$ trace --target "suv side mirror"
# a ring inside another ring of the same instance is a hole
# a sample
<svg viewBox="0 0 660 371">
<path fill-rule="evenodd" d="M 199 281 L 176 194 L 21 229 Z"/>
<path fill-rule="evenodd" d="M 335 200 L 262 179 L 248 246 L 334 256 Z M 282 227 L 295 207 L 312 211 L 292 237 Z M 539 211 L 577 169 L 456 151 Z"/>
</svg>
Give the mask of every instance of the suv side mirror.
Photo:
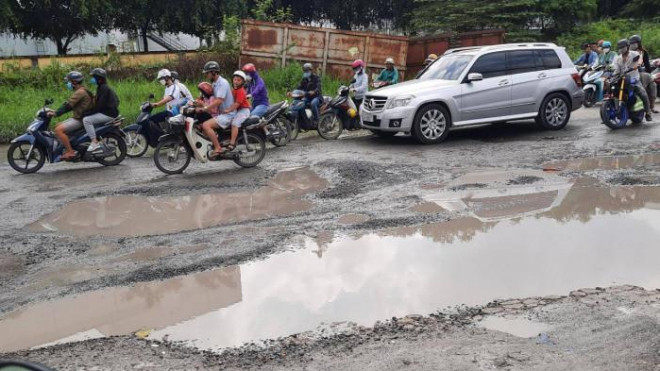
<svg viewBox="0 0 660 371">
<path fill-rule="evenodd" d="M 467 78 L 468 82 L 478 81 L 482 81 L 483 79 L 483 75 L 480 73 L 470 73 Z"/>
</svg>

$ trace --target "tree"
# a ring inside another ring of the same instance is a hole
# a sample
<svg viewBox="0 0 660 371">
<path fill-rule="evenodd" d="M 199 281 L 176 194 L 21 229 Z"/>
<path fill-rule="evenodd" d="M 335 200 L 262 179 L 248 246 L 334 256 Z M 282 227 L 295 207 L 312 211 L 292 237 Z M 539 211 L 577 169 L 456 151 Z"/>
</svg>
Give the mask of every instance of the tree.
<svg viewBox="0 0 660 371">
<path fill-rule="evenodd" d="M 588 21 L 595 17 L 598 6 L 598 0 L 583 0 L 579 2 L 571 0 L 541 0 L 539 3 L 541 11 L 543 15 L 543 33 L 546 38 L 553 39 L 557 36 L 572 31 L 579 23 Z"/>
<path fill-rule="evenodd" d="M 173 9 L 165 1 L 159 0 L 111 0 L 115 9 L 114 26 L 123 32 L 136 33 L 143 39 L 144 51 L 149 51 L 148 46 L 148 36 L 151 32 L 161 28 L 168 13 Z"/>
<path fill-rule="evenodd" d="M 290 23 L 293 22 L 293 15 L 290 6 L 286 7 L 275 7 L 272 0 L 257 0 L 253 9 L 252 10 L 252 15 L 254 19 L 262 21 L 279 22 L 286 22 Z"/>
<path fill-rule="evenodd" d="M 660 18 L 660 1 L 656 0 L 631 0 L 623 9 L 623 15 L 630 16 L 641 19 L 647 19 Z"/>
<path fill-rule="evenodd" d="M 0 27 L 5 30 L 18 35 L 40 39 L 49 39 L 56 43 L 58 55 L 65 55 L 69 51 L 71 42 L 86 34 L 97 35 L 99 31 L 109 30 L 111 23 L 110 3 L 106 0 L 3 0 L 6 2 L 0 7 L 8 13 L 3 13 L 3 18 L 11 18 L 11 20 L 6 19 L 0 23 Z"/>
</svg>

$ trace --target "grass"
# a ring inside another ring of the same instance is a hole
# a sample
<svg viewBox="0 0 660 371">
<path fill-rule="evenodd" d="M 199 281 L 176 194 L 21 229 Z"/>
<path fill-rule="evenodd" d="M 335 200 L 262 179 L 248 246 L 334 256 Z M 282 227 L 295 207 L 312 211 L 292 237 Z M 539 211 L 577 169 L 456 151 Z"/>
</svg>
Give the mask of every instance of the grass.
<svg viewBox="0 0 660 371">
<path fill-rule="evenodd" d="M 21 87 L 0 86 L 0 142 L 5 143 L 22 133 L 33 119 L 35 114 L 42 106 L 44 100 L 52 97 L 55 101 L 53 108 L 59 107 L 67 98 L 69 94 L 63 83 L 59 85 L 48 85 L 43 88 L 38 88 L 28 85 Z M 121 81 L 110 81 L 110 85 L 115 89 L 120 100 L 120 112 L 126 119 L 126 125 L 133 123 L 139 112 L 139 107 L 152 92 L 159 99 L 162 95 L 163 87 L 155 81 L 141 80 L 123 80 Z M 301 77 L 300 67 L 295 64 L 283 69 L 276 69 L 264 72 L 263 76 L 268 87 L 271 103 L 285 100 L 287 88 L 295 88 Z M 325 95 L 335 95 L 340 82 L 327 78 L 323 78 L 323 91 Z M 188 81 L 185 85 L 196 95 L 196 82 Z M 68 115 L 57 118 L 56 122 L 64 120 Z"/>
</svg>

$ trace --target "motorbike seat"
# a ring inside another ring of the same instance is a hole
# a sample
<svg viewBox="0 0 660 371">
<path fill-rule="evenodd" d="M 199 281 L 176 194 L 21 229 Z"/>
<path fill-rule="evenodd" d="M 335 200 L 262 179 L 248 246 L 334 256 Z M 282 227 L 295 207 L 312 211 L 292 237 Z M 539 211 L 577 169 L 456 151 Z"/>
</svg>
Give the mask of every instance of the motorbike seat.
<svg viewBox="0 0 660 371">
<path fill-rule="evenodd" d="M 260 122 L 261 118 L 257 116 L 251 116 L 243 122 L 242 126 L 244 127 L 248 127 L 252 125 L 258 124 Z"/>
<path fill-rule="evenodd" d="M 271 115 L 282 107 L 286 102 L 284 101 L 277 103 L 269 106 L 267 110 L 264 115 L 266 117 Z"/>
</svg>

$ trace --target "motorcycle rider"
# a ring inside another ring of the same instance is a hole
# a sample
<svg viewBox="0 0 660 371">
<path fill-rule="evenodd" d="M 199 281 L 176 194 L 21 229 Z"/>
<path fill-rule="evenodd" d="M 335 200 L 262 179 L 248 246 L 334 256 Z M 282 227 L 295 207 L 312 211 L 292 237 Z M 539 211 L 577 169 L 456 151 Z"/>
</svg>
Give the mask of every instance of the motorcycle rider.
<svg viewBox="0 0 660 371">
<path fill-rule="evenodd" d="M 417 73 L 416 78 L 418 78 L 425 70 L 429 65 L 435 61 L 438 57 L 436 54 L 429 54 L 425 60 L 419 72 Z"/>
<path fill-rule="evenodd" d="M 628 74 L 631 78 L 635 78 L 637 81 L 633 88 L 635 93 L 643 102 L 647 121 L 652 121 L 652 119 L 648 96 L 640 81 L 640 75 L 638 69 L 641 62 L 633 60 L 640 55 L 636 52 L 630 50 L 630 45 L 628 39 L 622 39 L 617 44 L 619 54 L 615 59 L 613 64 L 614 66 L 614 74 L 617 75 L 630 69 L 634 70 Z"/>
<path fill-rule="evenodd" d="M 362 103 L 366 94 L 368 90 L 368 76 L 364 69 L 365 69 L 365 62 L 360 59 L 356 59 L 352 64 L 352 68 L 354 75 L 353 79 L 352 86 L 355 92 L 354 101 L 358 109 Z"/>
<path fill-rule="evenodd" d="M 319 76 L 313 73 L 313 68 L 311 63 L 305 63 L 303 66 L 303 76 L 301 81 L 297 88 L 298 90 L 302 90 L 306 92 L 306 95 L 304 99 L 306 105 L 310 106 L 314 116 L 314 120 L 318 121 L 319 117 L 319 109 L 322 97 L 321 84 L 321 80 Z M 286 96 L 291 96 L 290 91 Z"/>
<path fill-rule="evenodd" d="M 70 143 L 68 135 L 82 128 L 83 128 L 83 113 L 92 108 L 93 104 L 93 95 L 83 84 L 84 77 L 79 71 L 72 71 L 67 74 L 65 78 L 67 89 L 74 92 L 65 103 L 55 111 L 50 111 L 46 114 L 50 117 L 58 117 L 71 111 L 73 112 L 72 117 L 60 123 L 55 129 L 55 133 L 61 143 L 65 148 L 65 152 L 61 157 L 62 160 L 71 160 L 78 154 L 73 149 Z"/>
<path fill-rule="evenodd" d="M 386 68 L 382 70 L 379 76 L 374 83 L 382 82 L 386 83 L 383 86 L 398 84 L 399 80 L 399 74 L 398 70 L 394 66 L 394 61 L 392 57 L 388 57 L 385 62 Z"/>
<path fill-rule="evenodd" d="M 105 70 L 101 68 L 96 68 L 91 71 L 90 84 L 97 86 L 96 95 L 94 101 L 94 107 L 90 110 L 84 113 L 83 124 L 87 133 L 91 140 L 91 143 L 86 151 L 93 153 L 104 152 L 96 137 L 95 125 L 106 123 L 120 115 L 118 109 L 120 101 L 115 92 L 111 89 L 107 83 L 107 74 Z"/>
<path fill-rule="evenodd" d="M 165 69 L 161 69 L 157 75 L 157 79 L 165 88 L 164 96 L 159 102 L 152 103 L 152 107 L 154 108 L 165 105 L 166 107 L 166 111 L 156 114 L 151 117 L 151 121 L 157 123 L 163 122 L 168 118 L 178 114 L 179 112 L 179 108 L 185 104 L 186 100 L 178 86 L 175 82 L 169 70 Z"/>
<path fill-rule="evenodd" d="M 604 41 L 600 44 L 602 48 L 602 53 L 599 55 L 597 64 L 603 66 L 604 70 L 603 76 L 599 80 L 595 81 L 597 87 L 598 93 L 598 101 L 602 101 L 604 94 L 604 84 L 606 79 L 611 76 L 611 71 L 613 68 L 612 64 L 617 54 L 611 50 L 611 41 Z"/>
<path fill-rule="evenodd" d="M 192 94 L 185 84 L 184 84 L 179 80 L 179 76 L 178 72 L 174 71 L 171 71 L 171 75 L 174 80 L 175 83 L 179 88 L 182 94 L 186 98 L 188 102 L 193 102 L 194 98 Z"/>
<path fill-rule="evenodd" d="M 206 112 L 210 113 L 218 108 L 218 114 L 209 119 L 202 124 L 202 128 L 207 137 L 211 140 L 214 146 L 214 157 L 222 153 L 222 148 L 215 130 L 225 126 L 233 120 L 235 113 L 223 113 L 234 104 L 234 101 L 230 86 L 228 81 L 220 76 L 220 67 L 218 63 L 214 61 L 210 61 L 205 64 L 203 71 L 207 80 L 212 84 L 214 100 L 209 104 L 197 108 L 197 112 Z"/>
<path fill-rule="evenodd" d="M 630 50 L 638 52 L 641 56 L 642 64 L 643 68 L 640 72 L 640 79 L 649 97 L 650 104 L 650 108 L 653 113 L 659 113 L 654 109 L 657 91 L 657 86 L 650 73 L 653 69 L 650 63 L 650 59 L 648 51 L 643 47 L 641 35 L 634 35 L 629 38 L 630 46 Z"/>
<path fill-rule="evenodd" d="M 579 66 L 583 65 L 594 66 L 598 61 L 598 54 L 592 50 L 590 43 L 585 43 L 581 46 L 584 52 L 578 59 L 574 61 L 574 64 Z"/>
<path fill-rule="evenodd" d="M 247 83 L 245 87 L 248 95 L 248 99 L 252 99 L 251 111 L 251 115 L 261 117 L 266 113 L 269 106 L 268 91 L 265 82 L 258 73 L 254 64 L 248 63 L 243 66 L 242 70 L 247 76 Z"/>
</svg>

